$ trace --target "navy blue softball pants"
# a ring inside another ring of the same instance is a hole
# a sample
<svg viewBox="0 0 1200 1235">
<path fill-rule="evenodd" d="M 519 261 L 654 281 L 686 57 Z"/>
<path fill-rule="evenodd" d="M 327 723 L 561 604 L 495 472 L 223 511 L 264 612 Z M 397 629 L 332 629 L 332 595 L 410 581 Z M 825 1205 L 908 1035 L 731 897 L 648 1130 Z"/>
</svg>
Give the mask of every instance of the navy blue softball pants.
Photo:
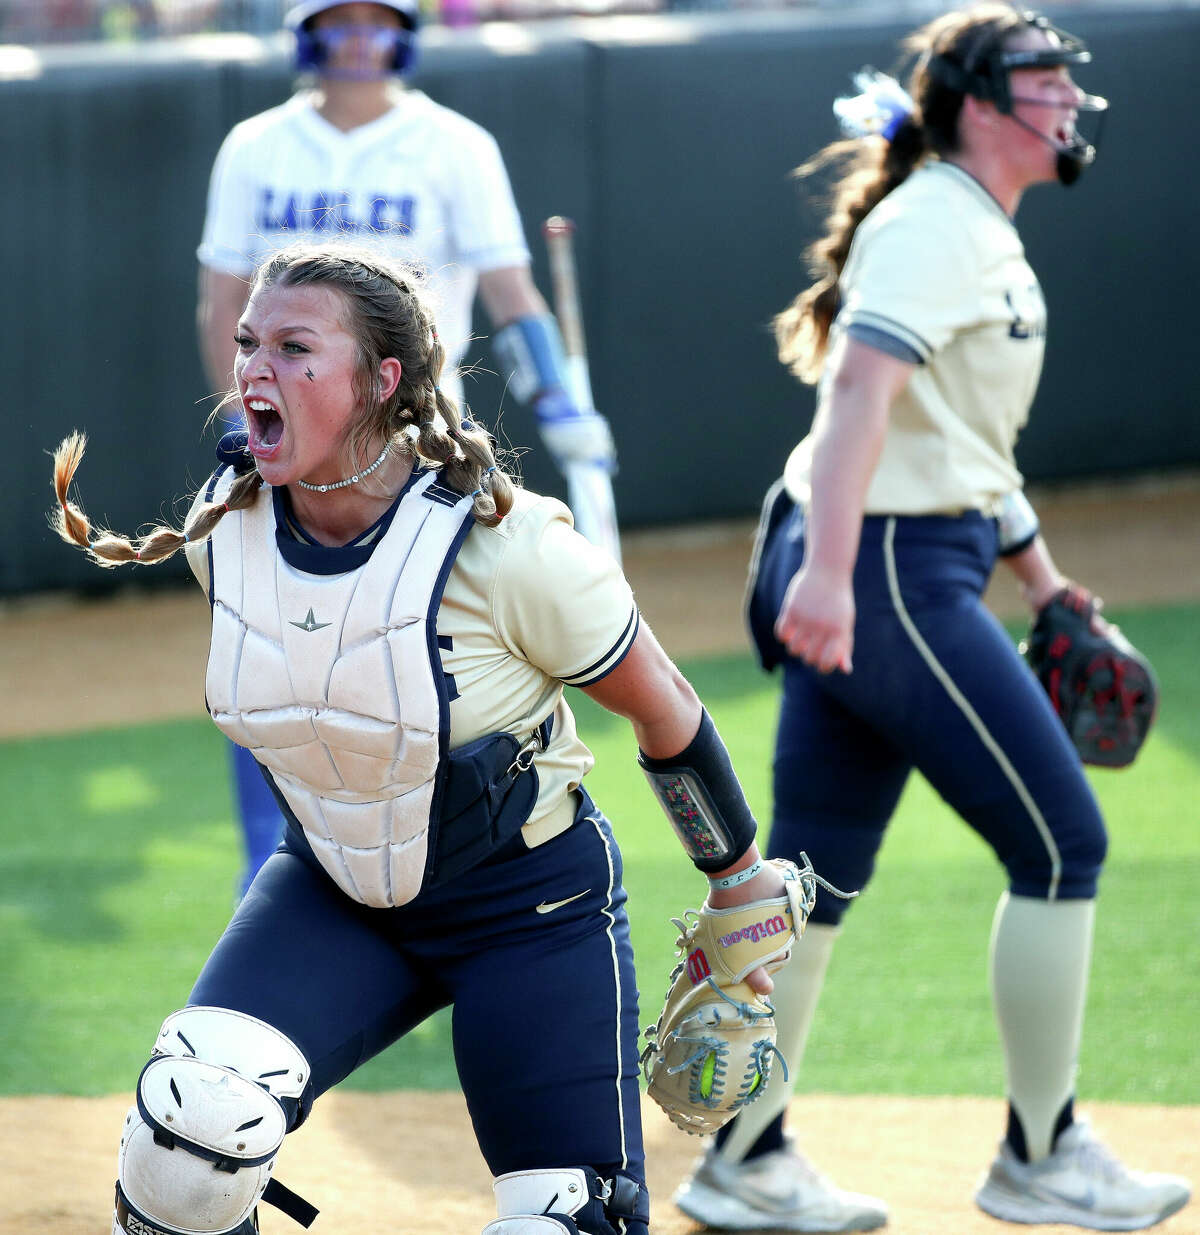
<svg viewBox="0 0 1200 1235">
<path fill-rule="evenodd" d="M 765 667 L 783 664 L 784 684 L 774 760 L 774 814 L 769 854 L 793 858 L 803 850 L 821 875 L 848 891 L 868 884 L 885 831 L 910 772 L 917 768 L 947 803 L 989 844 L 1006 870 L 1013 894 L 1044 899 L 1094 898 L 1108 840 L 1098 806 L 1064 728 L 1007 634 L 980 600 L 997 556 L 995 522 L 974 511 L 959 517 L 867 516 L 853 579 L 857 613 L 852 674 L 822 674 L 784 651 L 771 630 L 788 582 L 804 560 L 804 511 L 780 496 L 772 520 L 764 510 L 761 550 L 750 602 L 751 628 Z M 848 904 L 821 891 L 812 920 L 836 924 Z"/>
<path fill-rule="evenodd" d="M 313 1073 L 293 1127 L 303 1120 L 313 1100 L 443 1006 L 453 1005 L 453 1041 L 457 1068 L 480 1148 L 493 1175 L 524 1169 L 591 1166 L 605 1179 L 621 1172 L 644 1184 L 637 1059 L 638 1009 L 620 856 L 607 819 L 583 794 L 575 824 L 566 833 L 530 851 L 518 839 L 487 863 L 397 909 L 370 909 L 347 898 L 322 871 L 304 840 L 289 826 L 283 846 L 267 860 L 205 966 L 188 1003 L 225 1007 L 253 1015 L 282 1031 L 304 1052 Z M 645 1235 L 645 1226 L 632 1225 L 630 1235 Z"/>
</svg>

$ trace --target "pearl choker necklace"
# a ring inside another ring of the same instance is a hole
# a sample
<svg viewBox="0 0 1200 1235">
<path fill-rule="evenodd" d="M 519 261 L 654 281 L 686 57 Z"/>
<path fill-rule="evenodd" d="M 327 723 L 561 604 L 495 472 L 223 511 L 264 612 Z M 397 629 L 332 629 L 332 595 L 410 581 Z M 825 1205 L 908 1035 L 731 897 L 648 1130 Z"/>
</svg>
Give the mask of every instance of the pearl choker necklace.
<svg viewBox="0 0 1200 1235">
<path fill-rule="evenodd" d="M 391 442 L 385 444 L 381 453 L 377 459 L 362 471 L 340 481 L 332 483 L 315 485 L 301 479 L 297 482 L 301 488 L 310 491 L 323 493 L 354 485 L 374 472 L 382 465 L 390 450 Z"/>
</svg>

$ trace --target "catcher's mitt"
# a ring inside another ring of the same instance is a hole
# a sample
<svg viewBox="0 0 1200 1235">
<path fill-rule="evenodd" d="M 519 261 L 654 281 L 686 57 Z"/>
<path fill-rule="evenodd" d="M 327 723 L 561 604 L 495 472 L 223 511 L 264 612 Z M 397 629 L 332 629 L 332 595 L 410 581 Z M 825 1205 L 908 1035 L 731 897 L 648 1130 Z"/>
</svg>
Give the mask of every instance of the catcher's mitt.
<svg viewBox="0 0 1200 1235">
<path fill-rule="evenodd" d="M 681 959 L 671 973 L 672 984 L 658 1022 L 644 1031 L 647 1042 L 640 1059 L 650 1094 L 676 1125 L 695 1135 L 714 1132 L 765 1090 L 776 1051 L 774 1010 L 770 1002 L 745 983 L 746 976 L 760 964 L 773 973 L 785 963 L 814 906 L 817 882 L 837 895 L 847 897 L 815 874 L 805 854 L 800 854 L 802 866 L 778 859 L 771 862 L 785 877 L 784 895 L 718 911 L 705 906 L 672 920 L 681 933 L 676 945 Z M 780 1057 L 786 1079 L 786 1062 Z"/>
<path fill-rule="evenodd" d="M 1110 635 L 1096 634 L 1090 626 L 1096 607 L 1089 593 L 1075 585 L 1062 589 L 1039 612 L 1020 648 L 1048 695 L 1084 763 L 1121 768 L 1132 762 L 1146 737 L 1156 711 L 1158 688 L 1150 663 L 1114 627 Z"/>
</svg>

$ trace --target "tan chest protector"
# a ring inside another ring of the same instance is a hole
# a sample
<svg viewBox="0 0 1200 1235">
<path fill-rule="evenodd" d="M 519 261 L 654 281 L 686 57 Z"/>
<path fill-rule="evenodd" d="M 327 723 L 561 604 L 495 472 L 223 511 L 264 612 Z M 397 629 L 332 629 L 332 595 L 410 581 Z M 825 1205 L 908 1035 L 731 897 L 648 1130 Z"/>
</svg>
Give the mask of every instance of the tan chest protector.
<svg viewBox="0 0 1200 1235">
<path fill-rule="evenodd" d="M 292 567 L 276 548 L 276 512 L 268 490 L 250 510 L 225 515 L 211 539 L 213 628 L 205 689 L 209 711 L 219 728 L 269 769 L 321 865 L 347 896 L 375 908 L 407 904 L 420 891 L 426 869 L 439 766 L 449 750 L 449 697 L 437 644 L 436 618 L 446 578 L 470 525 L 472 501 L 439 485 L 436 471 L 419 478 L 400 503 L 391 524 L 365 563 L 342 574 L 313 574 Z M 219 477 L 212 500 L 221 501 L 233 479 L 231 472 Z"/>
</svg>

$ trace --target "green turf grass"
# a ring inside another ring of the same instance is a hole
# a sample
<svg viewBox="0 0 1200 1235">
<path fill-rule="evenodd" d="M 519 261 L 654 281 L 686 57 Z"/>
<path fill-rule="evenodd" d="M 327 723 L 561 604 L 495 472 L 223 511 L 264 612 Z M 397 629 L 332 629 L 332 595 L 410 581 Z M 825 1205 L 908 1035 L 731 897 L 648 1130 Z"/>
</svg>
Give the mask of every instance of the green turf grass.
<svg viewBox="0 0 1200 1235">
<path fill-rule="evenodd" d="M 239 861 L 223 741 L 207 721 L 195 720 L 0 744 L 0 777 L 6 796 L 0 826 L 0 1093 L 103 1093 L 129 1091 L 163 1016 L 180 1005 L 230 910 Z M 1193 1039 L 1200 1028 L 1200 897 L 1200 828 L 1200 664 L 1196 656 L 1200 606 L 1179 606 L 1116 616 L 1151 657 L 1165 686 L 1158 726 L 1134 769 L 1090 772 L 1111 829 L 1110 859 L 1103 881 L 1079 1088 L 1082 1098 L 1200 1103 L 1200 1071 L 1194 1067 Z M 846 918 L 799 1081 L 802 1091 L 1000 1095 L 1002 1071 L 987 989 L 986 954 L 991 915 L 1004 878 L 993 856 L 917 777 L 912 780 L 889 832 L 872 887 Z M 598 756 L 588 787 L 613 820 L 623 850 L 646 1024 L 660 1008 L 675 949 L 670 917 L 703 895 L 704 881 L 689 867 L 636 766 L 630 727 L 571 691 L 582 732 Z M 757 815 L 769 819 L 769 769 L 778 687 L 741 656 L 690 662 L 683 666 L 718 721 Z M 442 1012 L 347 1082 L 357 1088 L 457 1087 L 448 1046 L 449 1014 Z"/>
</svg>

